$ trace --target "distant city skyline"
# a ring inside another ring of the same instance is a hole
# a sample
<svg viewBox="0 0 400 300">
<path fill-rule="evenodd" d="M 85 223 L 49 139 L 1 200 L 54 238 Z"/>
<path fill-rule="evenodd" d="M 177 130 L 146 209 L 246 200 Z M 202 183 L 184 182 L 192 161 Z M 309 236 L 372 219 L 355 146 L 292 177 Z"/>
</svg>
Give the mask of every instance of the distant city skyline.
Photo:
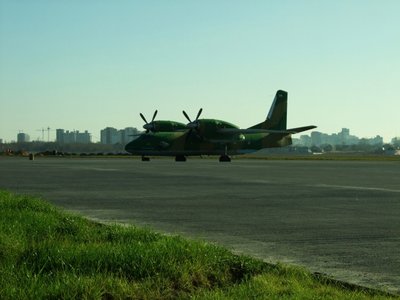
<svg viewBox="0 0 400 300">
<path fill-rule="evenodd" d="M 34 130 L 35 134 L 30 131 L 20 130 L 16 132 L 14 137 L 10 139 L 6 139 L 0 135 L 0 138 L 5 142 L 17 141 L 19 133 L 23 133 L 28 135 L 31 141 L 43 141 L 47 142 L 48 140 L 52 141 L 56 141 L 57 137 L 56 131 L 62 128 L 54 129 L 50 127 L 44 127 L 42 129 Z M 72 129 L 63 129 L 72 132 L 76 131 L 78 132 L 82 132 L 88 131 L 91 135 L 91 140 L 94 142 L 101 142 L 101 131 L 108 127 L 116 128 L 112 126 L 107 126 L 93 132 L 86 129 L 82 130 Z M 384 142 L 388 143 L 394 138 L 400 138 L 400 136 L 393 136 L 386 139 L 381 134 L 377 133 L 370 136 L 358 136 L 354 134 L 356 137 L 361 139 L 364 138 L 368 139 L 373 138 L 377 136 L 381 136 L 383 138 Z M 323 132 L 317 129 L 318 130 L 314 130 L 301 134 L 294 134 L 293 137 L 299 139 L 302 135 L 306 135 L 310 136 L 312 132 Z M 346 127 L 340 127 L 340 130 L 338 128 L 338 131 L 329 133 L 327 131 L 322 133 L 330 135 L 338 133 L 341 130 Z M 139 127 L 134 127 L 128 126 L 124 128 L 133 128 L 140 132 L 144 131 L 141 126 Z M 50 132 L 46 129 L 50 128 Z"/>
<path fill-rule="evenodd" d="M 61 140 L 57 138 L 57 134 L 64 134 L 69 135 L 72 139 L 72 135 L 81 135 L 80 141 L 84 140 L 84 142 L 109 144 L 118 143 L 124 143 L 129 140 L 129 137 L 144 131 L 143 129 L 138 129 L 135 127 L 126 127 L 122 129 L 118 129 L 110 126 L 106 126 L 95 133 L 85 130 L 82 132 L 78 130 L 72 130 L 57 128 L 54 138 L 50 133 L 50 142 L 56 142 Z M 383 143 L 390 143 L 394 139 L 400 139 L 400 136 L 393 136 L 388 140 L 384 140 L 380 134 L 376 134 L 372 136 L 365 136 L 361 137 L 356 135 L 351 134 L 352 132 L 350 128 L 341 127 L 341 129 L 336 132 L 327 133 L 316 130 L 299 134 L 292 135 L 292 137 L 296 142 L 296 144 L 302 144 L 310 146 L 313 144 L 311 141 L 314 135 L 314 139 L 318 135 L 317 139 L 322 139 L 320 143 L 313 143 L 316 144 L 356 144 L 359 140 L 364 139 L 368 140 L 381 139 Z M 12 140 L 6 140 L 0 137 L 4 143 L 16 142 L 21 139 L 28 138 L 28 141 L 42 141 L 47 142 L 47 138 L 43 140 L 42 138 L 33 139 L 29 132 L 21 132 L 16 133 L 16 138 Z M 99 136 L 99 139 L 93 139 L 94 136 Z M 310 143 L 305 141 L 309 139 Z"/>
<path fill-rule="evenodd" d="M 342 125 L 360 137 L 372 137 L 378 133 L 387 141 L 400 134 L 399 114 L 400 42 L 398 38 L 400 31 L 400 1 L 390 0 L 315 1 L 311 0 L 289 1 L 227 1 L 181 1 L 177 0 L 131 1 L 103 1 L 1 0 L 0 5 L 0 138 L 7 141 L 14 140 L 19 130 L 29 133 L 32 141 L 42 136 L 41 128 L 73 128 L 95 133 L 94 140 L 101 139 L 96 134 L 106 123 L 118 128 L 134 127 L 141 128 L 143 124 L 138 112 L 150 117 L 157 108 L 159 119 L 185 122 L 182 110 L 193 116 L 203 107 L 202 117 L 226 120 L 244 129 L 264 120 L 276 91 L 280 89 L 288 91 L 288 127 L 297 127 L 310 124 L 317 125 L 320 132 L 337 132 Z"/>
<path fill-rule="evenodd" d="M 330 134 L 317 131 L 312 131 L 309 135 L 305 134 L 293 138 L 293 144 L 295 144 L 310 147 L 310 146 L 333 145 L 355 145 L 361 142 L 364 142 L 371 145 L 380 145 L 384 144 L 383 137 L 379 135 L 372 137 L 360 137 L 350 134 L 350 128 L 342 128 L 340 132 Z"/>
</svg>

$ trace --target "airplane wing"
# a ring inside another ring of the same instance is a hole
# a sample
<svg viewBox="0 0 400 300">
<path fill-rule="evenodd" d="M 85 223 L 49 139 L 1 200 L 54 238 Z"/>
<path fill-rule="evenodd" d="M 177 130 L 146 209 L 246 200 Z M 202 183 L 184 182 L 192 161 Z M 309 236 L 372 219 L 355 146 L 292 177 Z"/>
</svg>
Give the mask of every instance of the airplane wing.
<svg viewBox="0 0 400 300">
<path fill-rule="evenodd" d="M 257 133 L 272 134 L 293 134 L 312 129 L 316 128 L 316 126 L 304 126 L 306 127 L 301 127 L 283 130 L 260 129 L 245 129 L 227 128 L 223 128 L 218 130 L 219 133 L 234 134 L 253 134 Z"/>
<path fill-rule="evenodd" d="M 223 128 L 218 130 L 219 133 L 234 134 L 245 134 L 264 133 L 286 133 L 286 131 L 278 130 L 257 129 L 245 129 L 227 128 Z"/>
</svg>

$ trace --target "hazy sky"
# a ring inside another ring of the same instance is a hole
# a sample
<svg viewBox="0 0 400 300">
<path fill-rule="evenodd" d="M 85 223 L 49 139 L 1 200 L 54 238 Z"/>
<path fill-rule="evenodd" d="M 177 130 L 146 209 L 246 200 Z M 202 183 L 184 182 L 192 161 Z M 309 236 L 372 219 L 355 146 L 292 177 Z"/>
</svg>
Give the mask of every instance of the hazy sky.
<svg viewBox="0 0 400 300">
<path fill-rule="evenodd" d="M 161 0 L 138 1 L 62 0 L 0 0 L 0 137 L 7 141 L 15 140 L 19 129 L 29 134 L 33 140 L 41 136 L 40 128 L 89 130 L 97 141 L 100 129 L 110 126 L 118 128 L 143 126 L 138 112 L 144 113 L 149 120 L 155 109 L 159 110 L 158 119 L 169 119 L 184 122 L 183 109 L 194 118 L 199 108 L 203 108 L 202 117 L 223 119 L 245 128 L 264 120 L 277 89 L 289 91 L 288 126 L 318 125 L 318 131 L 331 133 L 340 131 L 342 127 L 350 128 L 350 133 L 362 137 L 372 137 L 380 133 L 386 142 L 400 133 L 400 0 L 287 1 Z"/>
</svg>

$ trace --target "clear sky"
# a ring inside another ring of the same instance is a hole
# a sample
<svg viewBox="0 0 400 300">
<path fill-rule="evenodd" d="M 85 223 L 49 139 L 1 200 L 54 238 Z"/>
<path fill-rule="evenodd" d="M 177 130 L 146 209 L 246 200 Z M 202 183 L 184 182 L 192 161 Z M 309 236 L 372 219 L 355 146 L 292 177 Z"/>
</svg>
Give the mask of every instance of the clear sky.
<svg viewBox="0 0 400 300">
<path fill-rule="evenodd" d="M 362 137 L 373 137 L 379 134 L 387 141 L 400 134 L 400 0 L 303 1 L 287 0 L 274 1 L 188 0 L 111 1 L 105 0 L 0 0 L 0 137 L 7 141 L 14 140 L 20 129 L 34 139 L 41 138 L 40 128 L 89 130 L 97 141 L 101 129 L 109 126 L 119 128 L 143 126 L 138 112 L 144 113 L 149 120 L 155 109 L 159 109 L 158 118 L 187 122 L 182 114 L 183 108 L 194 118 L 199 108 L 203 108 L 202 117 L 223 119 L 245 128 L 264 120 L 277 89 L 289 91 L 288 126 L 318 125 L 318 131 L 331 133 L 340 131 L 343 126 L 351 129 L 350 133 Z"/>
</svg>

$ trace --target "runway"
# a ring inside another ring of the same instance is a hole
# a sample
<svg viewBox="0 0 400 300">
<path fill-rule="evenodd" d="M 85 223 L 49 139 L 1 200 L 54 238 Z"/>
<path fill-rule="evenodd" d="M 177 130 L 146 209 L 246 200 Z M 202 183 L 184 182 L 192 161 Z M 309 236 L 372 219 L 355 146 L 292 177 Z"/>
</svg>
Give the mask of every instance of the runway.
<svg viewBox="0 0 400 300">
<path fill-rule="evenodd" d="M 32 162 L 25 158 L 0 158 L 0 188 L 22 193 L 38 195 L 69 210 L 78 211 L 86 216 L 103 220 L 123 222 L 149 226 L 160 231 L 182 234 L 219 243 L 235 251 L 259 257 L 269 262 L 282 262 L 305 266 L 312 271 L 325 273 L 337 279 L 393 292 L 400 293 L 400 164 L 395 162 L 234 160 L 230 163 L 222 163 L 209 159 L 190 159 L 185 163 L 177 163 L 169 159 L 155 159 L 149 162 L 141 162 L 137 158 L 121 159 L 77 158 L 39 158 Z"/>
</svg>

